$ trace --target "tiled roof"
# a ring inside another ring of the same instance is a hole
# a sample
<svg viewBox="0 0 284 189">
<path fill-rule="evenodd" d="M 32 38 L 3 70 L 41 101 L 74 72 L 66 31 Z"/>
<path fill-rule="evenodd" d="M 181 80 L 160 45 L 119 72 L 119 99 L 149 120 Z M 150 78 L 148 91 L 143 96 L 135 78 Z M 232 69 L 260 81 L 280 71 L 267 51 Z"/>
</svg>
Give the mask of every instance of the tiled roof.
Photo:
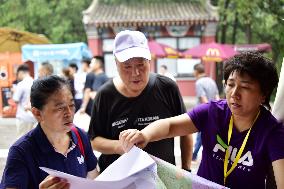
<svg viewBox="0 0 284 189">
<path fill-rule="evenodd" d="M 154 2 L 148 3 L 142 3 L 138 1 L 134 5 L 133 3 L 127 4 L 105 4 L 97 0 L 94 0 L 88 9 L 83 12 L 84 15 L 83 22 L 88 25 L 94 25 L 97 27 L 107 27 L 118 26 L 122 27 L 141 26 L 152 26 L 161 25 L 165 26 L 172 25 L 184 25 L 203 24 L 209 21 L 217 21 L 218 19 L 216 12 L 214 10 L 207 8 L 200 3 L 196 2 L 170 3 L 158 3 Z"/>
</svg>

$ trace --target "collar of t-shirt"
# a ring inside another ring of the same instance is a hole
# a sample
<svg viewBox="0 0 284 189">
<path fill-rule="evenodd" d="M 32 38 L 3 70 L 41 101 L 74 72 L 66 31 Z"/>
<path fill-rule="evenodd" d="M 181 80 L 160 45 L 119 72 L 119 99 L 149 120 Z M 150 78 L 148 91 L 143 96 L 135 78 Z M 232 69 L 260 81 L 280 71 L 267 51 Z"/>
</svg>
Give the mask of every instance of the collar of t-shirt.
<svg viewBox="0 0 284 189">
<path fill-rule="evenodd" d="M 39 150 L 46 154 L 54 152 L 55 149 L 54 148 L 50 142 L 48 141 L 47 137 L 43 131 L 40 125 L 41 124 L 38 124 L 34 131 L 34 135 L 37 145 L 40 147 Z M 71 139 L 69 147 L 66 154 L 64 155 L 66 156 L 68 152 L 72 151 L 76 146 L 76 145 L 78 142 L 77 138 L 74 132 L 72 131 L 70 131 L 71 135 Z"/>
</svg>

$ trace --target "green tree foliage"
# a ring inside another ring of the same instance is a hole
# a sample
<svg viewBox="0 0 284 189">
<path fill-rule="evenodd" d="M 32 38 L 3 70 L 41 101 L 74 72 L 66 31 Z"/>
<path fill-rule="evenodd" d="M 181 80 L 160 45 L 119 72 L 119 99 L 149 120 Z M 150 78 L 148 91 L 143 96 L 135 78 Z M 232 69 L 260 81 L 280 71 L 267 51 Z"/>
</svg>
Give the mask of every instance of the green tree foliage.
<svg viewBox="0 0 284 189">
<path fill-rule="evenodd" d="M 218 31 L 218 41 L 225 43 L 234 43 L 238 44 L 245 43 L 268 43 L 272 45 L 272 53 L 268 55 L 276 62 L 278 67 L 280 67 L 284 53 L 284 38 L 283 34 L 284 28 L 284 0 L 249 0 L 251 1 L 243 0 L 219 0 L 218 3 L 219 8 L 220 20 Z M 221 32 L 225 28 L 225 32 Z M 229 5 L 226 7 L 226 3 Z"/>
<path fill-rule="evenodd" d="M 226 43 L 240 44 L 249 43 L 267 43 L 271 44 L 272 48 L 272 52 L 266 55 L 273 59 L 279 72 L 282 64 L 282 60 L 284 56 L 284 38 L 283 34 L 284 28 L 284 0 L 249 0 L 251 1 L 243 0 L 219 0 L 218 3 L 220 19 L 218 27 L 218 31 L 217 36 L 219 42 Z M 271 98 L 274 98 L 276 91 L 275 91 Z"/>
<path fill-rule="evenodd" d="M 228 43 L 259 43 L 266 42 L 272 45 L 273 51 L 270 56 L 280 65 L 284 52 L 284 35 L 282 34 L 284 30 L 284 0 L 211 0 L 212 3 L 219 6 L 220 19 L 217 38 L 219 42 Z M 32 32 L 45 34 L 53 43 L 64 43 L 82 41 L 86 41 L 86 35 L 82 21 L 82 12 L 91 4 L 92 0 L 0 0 L 0 27 L 9 27 Z M 166 3 L 167 2 L 204 2 L 208 0 L 97 0 L 106 3 L 119 3 L 156 2 Z"/>
<path fill-rule="evenodd" d="M 17 29 L 36 33 L 40 33 L 45 35 L 54 43 L 59 43 L 78 42 L 82 41 L 86 42 L 86 35 L 82 21 L 82 11 L 86 9 L 90 4 L 93 0 L 0 0 L 0 27 L 9 27 Z"/>
<path fill-rule="evenodd" d="M 200 2 L 200 0 L 139 0 L 139 2 L 148 3 L 155 2 L 162 3 L 177 2 L 190 2 L 188 1 L 195 2 Z M 102 2 L 108 4 L 108 3 L 113 4 L 115 3 L 116 4 L 124 3 L 133 4 L 137 3 L 137 0 L 99 0 Z"/>
</svg>

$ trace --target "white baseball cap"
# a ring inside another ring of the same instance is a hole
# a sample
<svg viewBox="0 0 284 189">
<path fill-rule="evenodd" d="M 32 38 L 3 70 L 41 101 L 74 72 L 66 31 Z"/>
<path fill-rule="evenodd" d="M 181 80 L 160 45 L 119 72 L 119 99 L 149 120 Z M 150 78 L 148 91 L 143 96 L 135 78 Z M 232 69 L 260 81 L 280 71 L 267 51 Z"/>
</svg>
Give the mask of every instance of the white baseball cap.
<svg viewBox="0 0 284 189">
<path fill-rule="evenodd" d="M 145 36 L 142 32 L 138 31 L 135 31 L 126 30 L 119 32 L 116 36 L 114 40 L 114 48 L 113 53 L 119 62 L 124 62 L 131 58 L 138 57 L 144 58 L 150 60 L 151 60 L 151 54 L 149 49 L 148 42 Z"/>
</svg>

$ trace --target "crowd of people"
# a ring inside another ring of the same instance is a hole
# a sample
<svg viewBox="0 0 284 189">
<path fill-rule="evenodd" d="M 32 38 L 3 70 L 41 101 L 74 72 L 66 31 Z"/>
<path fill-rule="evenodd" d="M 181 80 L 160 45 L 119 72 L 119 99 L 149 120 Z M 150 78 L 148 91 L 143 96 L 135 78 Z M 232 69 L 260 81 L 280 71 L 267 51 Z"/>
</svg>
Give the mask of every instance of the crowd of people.
<svg viewBox="0 0 284 189">
<path fill-rule="evenodd" d="M 203 63 L 194 65 L 195 85 L 197 104 L 192 110 L 186 110 L 184 103 L 175 79 L 167 70 L 167 66 L 162 65 L 160 74 L 150 72 L 151 55 L 145 35 L 138 31 L 125 30 L 118 33 L 115 38 L 113 51 L 118 75 L 110 79 L 104 72 L 104 58 L 98 55 L 89 60 L 83 60 L 80 65 L 71 62 L 68 67 L 63 69 L 60 76 L 55 75 L 51 64 L 46 62 L 41 65 L 38 72 L 38 76 L 35 80 L 31 77 L 29 67 L 24 64 L 18 67 L 17 73 L 19 81 L 15 87 L 13 97 L 18 106 L 16 117 L 17 121 L 17 133 L 18 139 L 10 148 L 6 164 L 1 181 L 1 188 L 70 188 L 69 181 L 48 175 L 38 167 L 46 167 L 81 177 L 93 179 L 123 154 L 127 152 L 135 145 L 141 148 L 150 154 L 160 158 L 172 164 L 176 163 L 174 152 L 174 137 L 180 137 L 181 165 L 183 169 L 190 171 L 192 160 L 196 161 L 199 148 L 203 146 L 202 157 L 197 175 L 230 188 L 265 188 L 267 177 L 275 182 L 278 188 L 284 188 L 284 126 L 270 112 L 270 97 L 278 82 L 278 77 L 275 65 L 261 54 L 248 52 L 237 55 L 226 61 L 224 69 L 225 93 L 225 99 L 220 99 L 218 89 L 214 80 L 206 75 Z M 87 133 L 73 124 L 73 120 L 75 112 L 92 116 Z M 194 149 L 192 133 L 198 133 Z M 100 152 L 100 158 L 94 155 L 93 150 Z"/>
</svg>

